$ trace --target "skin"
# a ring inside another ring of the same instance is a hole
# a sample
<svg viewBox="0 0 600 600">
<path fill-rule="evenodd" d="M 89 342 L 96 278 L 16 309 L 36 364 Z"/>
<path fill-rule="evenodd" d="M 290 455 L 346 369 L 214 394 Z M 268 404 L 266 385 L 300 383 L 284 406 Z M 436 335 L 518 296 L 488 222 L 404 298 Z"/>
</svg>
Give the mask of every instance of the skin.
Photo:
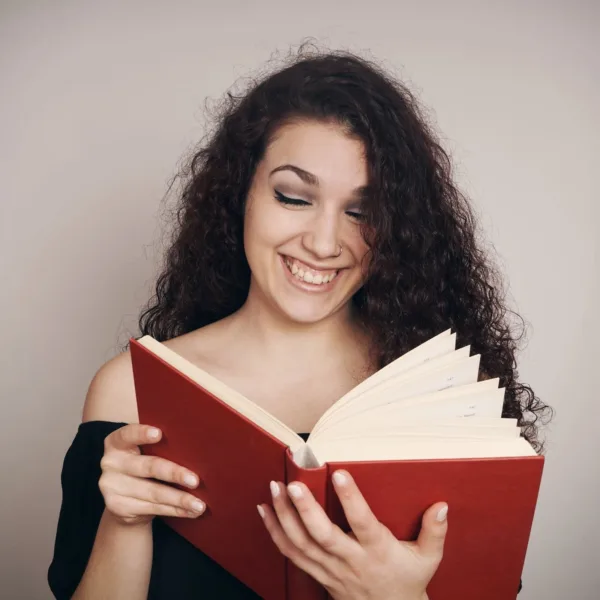
<svg viewBox="0 0 600 600">
<path fill-rule="evenodd" d="M 270 143 L 251 183 L 246 206 L 244 245 L 252 274 L 248 300 L 238 312 L 216 323 L 166 342 L 174 351 L 224 381 L 298 432 L 308 432 L 328 407 L 375 370 L 368 357 L 368 338 L 353 321 L 350 300 L 362 284 L 370 251 L 360 232 L 360 200 L 368 181 L 363 145 L 335 125 L 312 122 L 295 122 L 281 128 Z M 426 513 L 417 542 L 400 542 L 375 518 L 349 474 L 342 471 L 342 481 L 333 482 L 353 532 L 347 535 L 330 521 L 304 484 L 272 482 L 273 505 L 257 507 L 267 530 L 280 551 L 324 586 L 335 600 L 424 600 L 427 586 L 442 557 L 447 524 L 445 503 L 434 504 Z M 102 367 L 91 383 L 82 420 L 125 421 L 131 423 L 106 437 L 100 486 L 107 505 L 87 570 L 78 591 L 79 597 L 93 598 L 92 590 L 105 589 L 108 573 L 114 581 L 118 554 L 132 556 L 122 548 L 144 548 L 146 559 L 135 564 L 140 577 L 133 583 L 130 569 L 110 591 L 128 588 L 126 598 L 146 597 L 152 556 L 148 551 L 149 526 L 155 515 L 197 518 L 206 510 L 191 492 L 198 485 L 199 475 L 163 459 L 141 455 L 139 446 L 159 441 L 161 432 L 138 421 L 130 355 L 127 351 Z M 322 287 L 294 279 L 283 259 L 290 259 L 315 274 L 337 272 L 333 281 Z M 119 547 L 110 548 L 114 563 L 107 562 L 108 544 L 118 538 L 123 540 Z M 190 492 L 172 488 L 160 482 L 184 484 Z M 296 202 L 282 201 L 282 195 Z"/>
</svg>

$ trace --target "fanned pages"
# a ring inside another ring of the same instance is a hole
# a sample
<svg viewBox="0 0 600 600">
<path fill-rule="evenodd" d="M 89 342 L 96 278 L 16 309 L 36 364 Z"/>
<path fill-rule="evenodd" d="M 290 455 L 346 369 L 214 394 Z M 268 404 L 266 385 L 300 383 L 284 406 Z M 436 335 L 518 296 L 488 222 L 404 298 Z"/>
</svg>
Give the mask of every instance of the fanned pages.
<svg viewBox="0 0 600 600">
<path fill-rule="evenodd" d="M 469 346 L 455 349 L 456 335 L 447 330 L 395 360 L 362 382 L 332 405 L 317 422 L 306 444 L 296 433 L 272 415 L 236 391 L 149 336 L 142 337 L 138 342 L 227 405 L 289 447 L 299 465 L 324 464 L 333 460 L 353 461 L 514 456 L 525 456 L 535 454 L 531 446 L 520 437 L 520 430 L 515 419 L 501 419 L 504 390 L 498 387 L 498 379 L 478 381 L 479 355 L 469 356 Z"/>
</svg>

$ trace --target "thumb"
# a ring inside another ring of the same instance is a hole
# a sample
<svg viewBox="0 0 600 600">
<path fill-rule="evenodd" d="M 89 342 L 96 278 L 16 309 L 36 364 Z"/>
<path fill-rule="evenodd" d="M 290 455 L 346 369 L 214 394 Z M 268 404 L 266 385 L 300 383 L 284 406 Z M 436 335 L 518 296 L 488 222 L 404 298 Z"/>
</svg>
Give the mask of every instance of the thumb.
<svg viewBox="0 0 600 600">
<path fill-rule="evenodd" d="M 422 527 L 416 543 L 419 549 L 423 555 L 433 558 L 442 559 L 444 544 L 448 527 L 448 521 L 447 517 L 448 511 L 448 505 L 445 503 L 436 503 L 427 510 L 424 515 L 422 521 Z"/>
</svg>

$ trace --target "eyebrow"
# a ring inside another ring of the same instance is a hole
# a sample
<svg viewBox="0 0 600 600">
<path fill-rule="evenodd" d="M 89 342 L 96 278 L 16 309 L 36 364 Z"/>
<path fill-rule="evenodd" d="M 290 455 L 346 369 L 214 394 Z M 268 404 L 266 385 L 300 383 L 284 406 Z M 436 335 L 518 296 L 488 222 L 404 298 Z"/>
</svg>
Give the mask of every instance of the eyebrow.
<svg viewBox="0 0 600 600">
<path fill-rule="evenodd" d="M 295 173 L 304 183 L 318 188 L 320 184 L 318 177 L 314 174 L 292 164 L 284 164 L 272 170 L 268 177 L 277 172 L 287 170 Z M 366 200 L 371 190 L 370 186 L 362 186 L 355 188 L 352 192 L 352 196 L 361 201 Z"/>
</svg>

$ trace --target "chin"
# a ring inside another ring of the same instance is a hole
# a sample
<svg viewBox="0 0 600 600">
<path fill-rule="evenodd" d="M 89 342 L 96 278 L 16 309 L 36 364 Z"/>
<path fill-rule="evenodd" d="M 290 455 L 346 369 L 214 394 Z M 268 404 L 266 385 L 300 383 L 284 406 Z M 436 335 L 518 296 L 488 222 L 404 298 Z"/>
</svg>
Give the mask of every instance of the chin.
<svg viewBox="0 0 600 600">
<path fill-rule="evenodd" d="M 280 312 L 290 321 L 295 323 L 308 325 L 317 323 L 326 319 L 337 313 L 345 306 L 332 308 L 315 305 L 310 302 L 292 302 L 284 304 L 278 301 L 277 305 Z"/>
</svg>

